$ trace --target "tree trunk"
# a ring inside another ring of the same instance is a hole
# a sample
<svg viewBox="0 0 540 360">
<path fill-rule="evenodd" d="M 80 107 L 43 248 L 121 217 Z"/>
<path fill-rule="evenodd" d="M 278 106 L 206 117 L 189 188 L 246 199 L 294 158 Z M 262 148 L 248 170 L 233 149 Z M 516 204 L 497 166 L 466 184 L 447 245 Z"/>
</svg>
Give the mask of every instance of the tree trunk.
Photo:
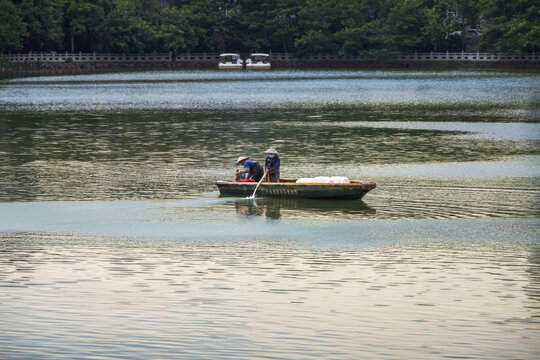
<svg viewBox="0 0 540 360">
<path fill-rule="evenodd" d="M 74 47 L 74 36 L 72 33 L 71 38 L 71 53 L 74 53 L 75 52 Z"/>
<path fill-rule="evenodd" d="M 285 53 L 289 52 L 287 50 L 286 42 L 286 38 L 284 34 L 282 37 L 283 52 Z"/>
<path fill-rule="evenodd" d="M 220 25 L 220 48 L 222 53 L 226 52 L 225 51 L 225 39 L 223 29 L 223 25 Z"/>
<path fill-rule="evenodd" d="M 464 13 L 462 10 L 462 14 L 461 16 L 462 20 L 461 31 L 462 31 L 461 38 L 461 44 L 462 50 L 465 50 L 466 52 L 465 46 L 466 48 L 466 25 Z"/>
</svg>

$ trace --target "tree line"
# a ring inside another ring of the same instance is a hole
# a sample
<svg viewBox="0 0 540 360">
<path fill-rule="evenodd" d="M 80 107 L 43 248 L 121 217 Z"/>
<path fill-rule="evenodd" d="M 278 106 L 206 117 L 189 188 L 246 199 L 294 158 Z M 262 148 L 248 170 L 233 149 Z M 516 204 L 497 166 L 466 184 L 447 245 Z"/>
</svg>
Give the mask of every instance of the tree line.
<svg viewBox="0 0 540 360">
<path fill-rule="evenodd" d="M 428 51 L 456 51 L 467 50 L 468 28 L 483 29 L 476 39 L 479 50 L 493 52 L 531 52 L 540 50 L 540 0 L 183 0 L 0 0 L 0 52 L 49 52 L 102 52 L 125 53 L 160 52 L 190 52 L 259 51 L 294 52 L 300 55 L 312 53 L 336 53 L 343 55 L 383 56 L 395 52 Z"/>
</svg>

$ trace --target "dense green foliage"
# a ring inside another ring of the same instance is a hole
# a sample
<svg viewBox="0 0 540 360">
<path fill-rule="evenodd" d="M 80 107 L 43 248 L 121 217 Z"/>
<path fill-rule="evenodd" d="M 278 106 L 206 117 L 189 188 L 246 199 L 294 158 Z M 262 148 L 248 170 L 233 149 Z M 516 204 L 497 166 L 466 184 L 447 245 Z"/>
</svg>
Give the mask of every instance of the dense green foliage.
<svg viewBox="0 0 540 360">
<path fill-rule="evenodd" d="M 21 49 L 23 45 L 23 39 L 29 35 L 26 31 L 26 26 L 21 17 L 21 12 L 10 0 L 0 0 L 0 24 L 3 24 L 0 28 L 0 50 L 10 49 L 17 50 Z"/>
<path fill-rule="evenodd" d="M 325 52 L 379 56 L 395 52 L 424 51 L 453 51 L 470 50 L 479 44 L 480 50 L 499 52 L 527 52 L 540 50 L 540 0 L 281 0 L 27 0 L 0 0 L 0 51 L 161 52 L 263 51 L 309 53 Z M 478 37 L 466 29 L 483 28 L 483 33 Z"/>
<path fill-rule="evenodd" d="M 486 31 L 481 38 L 481 46 L 492 49 L 498 52 L 525 52 L 538 51 L 540 46 L 540 0 L 523 0 L 511 1 L 489 0 L 481 0 L 484 9 L 488 19 Z"/>
</svg>

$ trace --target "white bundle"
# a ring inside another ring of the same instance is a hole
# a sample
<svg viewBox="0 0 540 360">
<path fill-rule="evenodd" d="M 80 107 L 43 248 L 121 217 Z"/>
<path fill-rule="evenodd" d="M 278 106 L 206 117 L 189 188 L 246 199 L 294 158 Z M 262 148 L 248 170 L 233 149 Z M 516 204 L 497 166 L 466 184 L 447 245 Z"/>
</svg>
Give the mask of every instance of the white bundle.
<svg viewBox="0 0 540 360">
<path fill-rule="evenodd" d="M 312 178 L 300 178 L 296 180 L 296 183 L 313 183 L 314 181 L 314 179 Z"/>
<path fill-rule="evenodd" d="M 335 176 L 330 178 L 330 183 L 350 183 L 349 179 L 346 177 L 341 177 Z"/>
<path fill-rule="evenodd" d="M 318 176 L 320 177 L 310 178 L 301 178 L 297 179 L 296 183 L 332 183 L 341 184 L 350 183 L 349 179 L 346 177 L 340 177 L 336 176 L 332 177 Z"/>
<path fill-rule="evenodd" d="M 314 180 L 315 183 L 330 183 L 331 179 L 331 177 L 323 176 L 317 176 L 319 177 L 315 177 Z"/>
</svg>

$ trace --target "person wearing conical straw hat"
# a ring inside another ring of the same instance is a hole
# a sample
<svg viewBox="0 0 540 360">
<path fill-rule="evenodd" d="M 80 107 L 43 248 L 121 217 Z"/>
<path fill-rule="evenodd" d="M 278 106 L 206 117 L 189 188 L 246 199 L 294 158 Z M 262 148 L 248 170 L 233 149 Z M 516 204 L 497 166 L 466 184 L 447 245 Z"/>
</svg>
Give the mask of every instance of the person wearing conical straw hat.
<svg viewBox="0 0 540 360">
<path fill-rule="evenodd" d="M 247 160 L 249 160 L 249 157 L 243 156 L 239 156 L 239 157 L 236 162 L 235 165 L 244 165 L 244 162 Z"/>
<path fill-rule="evenodd" d="M 257 182 L 263 177 L 264 171 L 261 165 L 257 162 L 255 162 L 244 156 L 240 156 L 237 161 L 235 165 L 243 165 L 245 169 L 238 171 L 237 169 L 235 175 L 235 180 L 244 179 L 252 179 Z"/>
<path fill-rule="evenodd" d="M 272 147 L 264 152 L 268 155 L 265 161 L 265 168 L 268 173 L 266 181 L 271 182 L 280 182 L 280 159 L 277 150 Z"/>
<path fill-rule="evenodd" d="M 241 170 L 235 169 L 235 181 L 242 179 L 245 179 L 249 169 L 245 169 Z M 235 164 L 236 166 L 241 165 L 243 166 L 245 161 L 250 159 L 248 158 L 250 157 L 243 156 L 239 156 Z"/>
</svg>

